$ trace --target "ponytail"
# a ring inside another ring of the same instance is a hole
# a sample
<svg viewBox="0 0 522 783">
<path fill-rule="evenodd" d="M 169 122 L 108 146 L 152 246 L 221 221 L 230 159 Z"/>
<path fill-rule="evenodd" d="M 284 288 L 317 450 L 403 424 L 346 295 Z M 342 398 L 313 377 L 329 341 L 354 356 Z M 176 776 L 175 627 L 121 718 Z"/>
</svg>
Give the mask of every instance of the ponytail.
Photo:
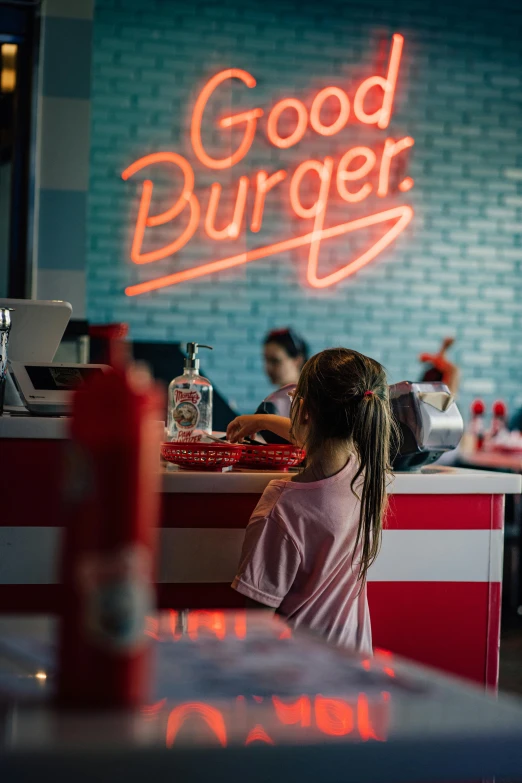
<svg viewBox="0 0 522 783">
<path fill-rule="evenodd" d="M 352 560 L 360 546 L 359 578 L 363 586 L 369 568 L 379 552 L 383 520 L 387 505 L 387 483 L 391 471 L 390 458 L 392 449 L 398 441 L 398 430 L 392 416 L 385 370 L 378 362 L 353 350 L 337 348 L 325 350 L 314 356 L 305 364 L 299 379 L 294 400 L 302 400 L 311 417 L 305 447 L 310 457 L 319 452 L 326 442 L 344 441 L 352 444 L 359 464 L 351 485 L 352 490 L 360 500 L 361 511 Z M 301 407 L 293 403 L 291 411 L 292 429 L 297 424 Z"/>
<path fill-rule="evenodd" d="M 395 433 L 388 400 L 388 390 L 381 387 L 377 392 L 365 393 L 358 406 L 358 415 L 354 416 L 352 439 L 359 461 L 359 467 L 352 481 L 352 491 L 359 490 L 361 506 L 360 519 L 354 549 L 354 555 L 360 543 L 362 548 L 359 566 L 359 578 L 364 582 L 369 568 L 377 556 L 380 548 L 382 527 L 387 504 L 387 489 L 388 477 L 391 473 L 390 458 L 392 443 Z"/>
</svg>

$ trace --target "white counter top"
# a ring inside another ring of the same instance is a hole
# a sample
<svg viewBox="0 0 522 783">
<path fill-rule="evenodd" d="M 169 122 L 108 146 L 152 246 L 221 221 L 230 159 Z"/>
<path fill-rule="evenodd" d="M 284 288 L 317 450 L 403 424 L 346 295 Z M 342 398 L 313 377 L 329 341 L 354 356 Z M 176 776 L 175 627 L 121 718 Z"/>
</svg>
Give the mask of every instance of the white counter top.
<svg viewBox="0 0 522 783">
<path fill-rule="evenodd" d="M 0 439 L 13 439 L 62 440 L 68 438 L 68 426 L 70 419 L 67 417 L 51 417 L 20 415 L 11 415 L 5 414 L 0 417 Z"/>
<path fill-rule="evenodd" d="M 433 466 L 416 473 L 397 473 L 389 489 L 390 494 L 519 494 L 522 490 L 522 477 L 518 475 L 480 470 L 462 469 L 440 466 Z M 183 471 L 170 466 L 162 466 L 162 489 L 163 493 L 261 494 L 269 482 L 275 479 L 288 480 L 292 478 L 293 473 L 261 471 L 247 471 L 239 470 L 226 473 L 216 473 L 201 471 Z"/>
</svg>

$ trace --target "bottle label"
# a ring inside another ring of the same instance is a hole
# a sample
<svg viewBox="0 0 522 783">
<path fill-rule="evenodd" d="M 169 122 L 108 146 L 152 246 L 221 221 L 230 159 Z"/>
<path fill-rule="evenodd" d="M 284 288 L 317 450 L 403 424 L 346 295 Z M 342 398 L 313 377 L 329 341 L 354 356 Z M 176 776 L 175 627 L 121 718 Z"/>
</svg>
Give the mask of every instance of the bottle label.
<svg viewBox="0 0 522 783">
<path fill-rule="evenodd" d="M 78 570 L 78 579 L 85 598 L 85 620 L 86 630 L 92 640 L 100 647 L 120 654 L 138 650 L 148 641 L 145 632 L 146 616 L 154 611 L 153 593 L 151 583 L 151 559 L 149 551 L 141 545 L 130 545 L 117 552 L 102 554 L 91 554 L 85 557 Z"/>
<path fill-rule="evenodd" d="M 201 395 L 196 391 L 175 389 L 175 407 L 173 413 L 173 417 L 177 427 L 182 432 L 190 431 L 196 428 L 199 422 L 199 404 L 201 400 Z"/>
<path fill-rule="evenodd" d="M 202 398 L 200 393 L 196 390 L 176 389 L 174 393 L 174 407 L 172 415 L 176 429 L 176 440 L 186 442 L 200 442 L 203 436 L 203 432 L 195 432 L 200 422 L 200 410 L 199 406 Z"/>
</svg>

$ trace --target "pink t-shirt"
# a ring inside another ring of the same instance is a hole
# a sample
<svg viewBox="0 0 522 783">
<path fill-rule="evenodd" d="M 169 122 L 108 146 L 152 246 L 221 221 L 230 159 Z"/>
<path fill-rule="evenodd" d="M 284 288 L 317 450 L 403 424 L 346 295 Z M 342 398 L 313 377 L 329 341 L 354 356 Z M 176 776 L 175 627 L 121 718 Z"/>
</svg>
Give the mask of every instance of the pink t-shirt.
<svg viewBox="0 0 522 783">
<path fill-rule="evenodd" d="M 328 641 L 366 653 L 372 653 L 371 630 L 366 590 L 357 577 L 360 551 L 356 552 L 352 567 L 352 558 L 360 514 L 360 503 L 350 487 L 357 465 L 353 456 L 340 472 L 323 480 L 307 483 L 278 480 L 271 481 L 265 490 L 247 526 L 238 573 L 232 585 L 237 591 L 258 602 L 277 609 L 294 627 L 303 626 L 315 632 Z"/>
</svg>

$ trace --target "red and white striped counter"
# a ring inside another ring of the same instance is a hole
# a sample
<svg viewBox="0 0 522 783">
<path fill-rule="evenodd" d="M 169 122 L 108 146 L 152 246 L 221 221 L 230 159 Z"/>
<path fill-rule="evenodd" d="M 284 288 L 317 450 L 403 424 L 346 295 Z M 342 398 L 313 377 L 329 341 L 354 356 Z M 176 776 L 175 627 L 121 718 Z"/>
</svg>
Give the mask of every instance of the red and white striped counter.
<svg viewBox="0 0 522 783">
<path fill-rule="evenodd" d="M 417 474 L 397 474 L 390 489 L 391 499 L 380 555 L 370 571 L 368 589 L 375 645 L 491 686 L 497 683 L 502 571 L 504 494 L 520 491 L 520 477 L 504 474 L 434 467 Z M 160 601 L 163 606 L 230 607 L 241 605 L 242 599 L 228 587 L 238 562 L 245 524 L 267 482 L 274 478 L 291 478 L 288 474 L 252 473 L 212 474 L 179 472 L 166 468 L 163 481 L 164 499 L 161 563 Z"/>
<path fill-rule="evenodd" d="M 494 687 L 497 682 L 502 570 L 504 494 L 521 492 L 522 478 L 516 475 L 434 467 L 417 474 L 397 474 L 390 489 L 391 501 L 380 555 L 370 571 L 368 589 L 375 645 Z M 228 586 L 235 574 L 246 524 L 264 488 L 272 478 L 292 478 L 289 474 L 242 471 L 222 474 L 186 472 L 163 468 L 163 502 L 158 593 L 160 607 L 209 609 L 241 607 L 243 599 Z M 65 434 L 60 423 L 50 436 L 49 426 L 36 435 L 5 437 L 0 425 L 0 458 L 3 474 L 3 510 L 0 523 L 0 612 L 55 612 L 60 610 L 60 586 L 57 581 L 57 566 L 61 532 L 56 518 Z"/>
</svg>

